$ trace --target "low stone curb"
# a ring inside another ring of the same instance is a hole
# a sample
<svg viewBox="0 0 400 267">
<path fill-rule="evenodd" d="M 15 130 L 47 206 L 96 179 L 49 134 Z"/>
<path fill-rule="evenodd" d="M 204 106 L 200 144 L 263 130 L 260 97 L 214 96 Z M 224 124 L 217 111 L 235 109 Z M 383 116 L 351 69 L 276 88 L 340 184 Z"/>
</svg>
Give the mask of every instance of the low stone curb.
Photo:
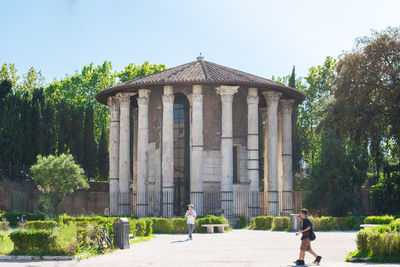
<svg viewBox="0 0 400 267">
<path fill-rule="evenodd" d="M 73 260 L 77 258 L 74 256 L 40 256 L 14 255 L 7 255 L 3 256 L 0 256 L 0 261 L 20 260 Z"/>
<path fill-rule="evenodd" d="M 363 258 L 351 257 L 346 260 L 349 262 L 368 262 L 368 258 Z"/>
</svg>

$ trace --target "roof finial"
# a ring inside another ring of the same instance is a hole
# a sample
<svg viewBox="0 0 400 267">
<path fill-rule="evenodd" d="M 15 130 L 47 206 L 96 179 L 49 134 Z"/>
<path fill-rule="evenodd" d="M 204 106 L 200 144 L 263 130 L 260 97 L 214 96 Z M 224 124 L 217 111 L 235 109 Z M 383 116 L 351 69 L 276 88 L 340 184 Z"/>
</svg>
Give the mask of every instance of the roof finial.
<svg viewBox="0 0 400 267">
<path fill-rule="evenodd" d="M 200 61 L 204 60 L 204 56 L 203 58 L 201 51 L 199 54 L 200 54 L 197 58 L 198 61 Z"/>
</svg>

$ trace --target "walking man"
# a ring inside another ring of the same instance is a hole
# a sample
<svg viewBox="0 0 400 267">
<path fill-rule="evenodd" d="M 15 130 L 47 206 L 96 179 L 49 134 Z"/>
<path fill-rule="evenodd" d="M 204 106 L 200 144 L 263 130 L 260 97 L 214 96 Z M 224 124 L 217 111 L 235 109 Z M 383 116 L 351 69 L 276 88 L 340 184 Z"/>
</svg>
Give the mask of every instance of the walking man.
<svg viewBox="0 0 400 267">
<path fill-rule="evenodd" d="M 308 210 L 306 209 L 301 209 L 300 213 L 299 218 L 302 223 L 301 231 L 297 233 L 296 232 L 296 236 L 302 233 L 299 259 L 295 262 L 297 266 L 298 265 L 303 265 L 305 264 L 304 260 L 306 251 L 313 255 L 315 259 L 314 263 L 319 264 L 321 260 L 321 256 L 318 256 L 311 248 L 311 241 L 315 240 L 315 234 L 313 230 L 312 223 L 308 216 Z"/>
<path fill-rule="evenodd" d="M 188 206 L 188 210 L 186 212 L 185 216 L 187 220 L 188 229 L 189 239 L 192 240 L 192 234 L 194 229 L 195 219 L 197 215 L 196 216 L 196 211 L 192 208 L 194 208 L 193 204 L 189 204 Z"/>
</svg>

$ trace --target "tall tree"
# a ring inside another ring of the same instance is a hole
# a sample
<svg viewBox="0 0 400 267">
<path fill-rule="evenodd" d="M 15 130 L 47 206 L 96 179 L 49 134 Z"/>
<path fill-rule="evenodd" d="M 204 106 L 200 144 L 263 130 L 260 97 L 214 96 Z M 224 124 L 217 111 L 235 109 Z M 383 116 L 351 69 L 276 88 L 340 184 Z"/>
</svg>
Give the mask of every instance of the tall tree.
<svg viewBox="0 0 400 267">
<path fill-rule="evenodd" d="M 105 130 L 105 126 L 103 126 L 100 138 L 98 152 L 98 168 L 99 172 L 100 180 L 108 180 L 109 172 L 109 165 L 108 150 L 107 135 Z"/>
<path fill-rule="evenodd" d="M 292 157 L 293 165 L 293 171 L 294 173 L 299 172 L 300 168 L 300 162 L 302 157 L 301 152 L 301 146 L 298 134 L 298 113 L 299 113 L 297 104 L 293 106 L 292 119 L 292 149 L 293 159 Z M 295 66 L 293 66 L 292 72 L 289 79 L 288 85 L 289 87 L 296 88 L 296 83 Z"/>
<path fill-rule="evenodd" d="M 90 105 L 86 108 L 85 112 L 84 135 L 84 141 L 83 146 L 84 150 L 83 163 L 84 168 L 89 178 L 95 178 L 96 174 L 97 174 L 96 170 L 97 166 L 97 144 L 95 140 L 94 134 L 93 111 L 92 107 Z"/>
</svg>

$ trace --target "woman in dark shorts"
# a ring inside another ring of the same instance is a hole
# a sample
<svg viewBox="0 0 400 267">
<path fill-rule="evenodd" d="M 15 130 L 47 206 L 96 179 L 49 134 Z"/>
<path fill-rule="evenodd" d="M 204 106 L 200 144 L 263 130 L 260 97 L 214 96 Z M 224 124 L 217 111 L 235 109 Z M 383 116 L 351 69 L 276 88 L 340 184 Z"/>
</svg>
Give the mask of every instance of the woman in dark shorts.
<svg viewBox="0 0 400 267">
<path fill-rule="evenodd" d="M 315 238 L 315 234 L 312 227 L 312 223 L 308 216 L 308 211 L 305 209 L 301 209 L 299 217 L 300 217 L 300 221 L 302 221 L 302 228 L 300 232 L 295 234 L 297 235 L 301 233 L 302 233 L 300 251 L 299 259 L 295 262 L 297 266 L 298 265 L 305 265 L 304 261 L 305 253 L 306 251 L 313 255 L 315 259 L 314 263 L 319 264 L 321 260 L 321 256 L 318 256 L 311 248 L 311 241 L 316 239 Z"/>
</svg>

